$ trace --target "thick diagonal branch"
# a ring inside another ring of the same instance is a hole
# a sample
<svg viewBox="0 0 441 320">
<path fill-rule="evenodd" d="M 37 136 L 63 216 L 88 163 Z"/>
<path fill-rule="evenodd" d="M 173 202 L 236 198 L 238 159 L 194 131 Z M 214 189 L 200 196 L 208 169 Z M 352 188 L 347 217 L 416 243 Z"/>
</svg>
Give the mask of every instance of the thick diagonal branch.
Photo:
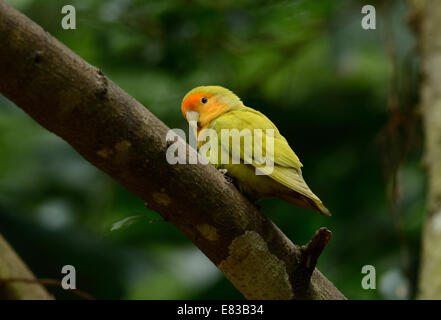
<svg viewBox="0 0 441 320">
<path fill-rule="evenodd" d="M 317 269 L 312 275 L 308 288 L 297 288 L 295 273 L 300 260 L 301 252 L 270 220 L 265 217 L 210 165 L 168 164 L 166 160 L 167 143 L 165 138 L 169 129 L 149 111 L 110 80 L 99 70 L 87 63 L 22 14 L 0 0 L 0 91 L 43 126 L 64 139 L 85 158 L 148 203 L 149 208 L 153 209 L 187 236 L 225 275 L 248 299 L 344 299 L 343 295 Z M 187 155 L 195 156 L 195 151 L 189 148 Z"/>
</svg>

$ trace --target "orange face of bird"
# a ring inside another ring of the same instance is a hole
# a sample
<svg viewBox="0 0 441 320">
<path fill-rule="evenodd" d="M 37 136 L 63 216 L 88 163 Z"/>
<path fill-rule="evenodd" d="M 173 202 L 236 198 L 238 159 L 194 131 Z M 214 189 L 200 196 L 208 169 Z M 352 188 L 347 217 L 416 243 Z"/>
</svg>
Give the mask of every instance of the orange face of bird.
<svg viewBox="0 0 441 320">
<path fill-rule="evenodd" d="M 212 93 L 206 92 L 195 92 L 185 97 L 182 103 L 181 108 L 183 115 L 187 120 L 191 124 L 192 124 L 199 129 L 204 127 L 208 125 L 211 121 L 220 115 L 226 112 L 229 108 L 228 104 L 224 102 L 216 95 Z"/>
</svg>

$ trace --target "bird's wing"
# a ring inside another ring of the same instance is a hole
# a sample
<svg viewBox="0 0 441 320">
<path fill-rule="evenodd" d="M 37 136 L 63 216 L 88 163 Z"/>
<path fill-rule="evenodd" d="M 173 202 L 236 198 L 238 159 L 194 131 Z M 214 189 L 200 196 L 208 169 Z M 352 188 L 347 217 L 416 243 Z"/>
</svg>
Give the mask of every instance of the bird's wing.
<svg viewBox="0 0 441 320">
<path fill-rule="evenodd" d="M 299 159 L 289 145 L 287 141 L 279 132 L 273 123 L 265 116 L 259 112 L 253 109 L 245 107 L 238 110 L 231 111 L 217 118 L 211 123 L 210 128 L 215 129 L 220 140 L 220 153 L 226 153 L 228 158 L 229 156 L 240 155 L 240 160 L 253 166 L 262 173 L 288 188 L 308 198 L 313 201 L 307 201 L 306 207 L 311 208 L 323 214 L 329 214 L 329 212 L 323 205 L 321 201 L 310 189 L 302 177 L 301 169 L 302 165 Z M 255 149 L 254 142 L 252 148 L 245 148 L 243 140 L 239 143 L 233 144 L 231 137 L 227 143 L 222 137 L 221 129 L 236 129 L 240 132 L 244 129 L 249 129 L 253 135 L 253 129 L 262 129 L 262 147 L 261 158 L 251 151 Z M 274 129 L 274 148 L 273 152 L 267 152 L 266 143 L 267 138 L 265 129 Z M 266 166 L 263 160 L 273 161 L 274 167 Z M 284 195 L 285 198 L 290 198 L 291 196 Z M 312 206 L 308 205 L 312 202 Z"/>
<path fill-rule="evenodd" d="M 252 165 L 263 173 L 285 186 L 291 189 L 315 200 L 319 200 L 317 196 L 309 189 L 302 176 L 301 169 L 302 165 L 298 157 L 290 147 L 287 141 L 279 132 L 273 123 L 265 116 L 259 112 L 249 108 L 243 108 L 245 109 L 232 111 L 225 114 L 213 121 L 211 128 L 215 129 L 221 142 L 221 152 L 227 152 L 231 155 L 240 154 L 240 159 L 245 162 Z M 243 146 L 243 142 L 234 144 L 231 138 L 228 144 L 221 140 L 220 129 L 236 129 L 241 132 L 244 129 L 250 129 L 252 135 L 254 129 L 262 129 L 262 158 L 257 157 L 251 153 Z M 266 138 L 265 129 L 274 129 L 274 151 L 272 154 L 266 150 Z M 264 162 L 265 158 L 273 162 L 274 164 L 273 168 L 266 167 Z"/>
<path fill-rule="evenodd" d="M 278 166 L 292 168 L 300 170 L 302 165 L 298 157 L 290 147 L 287 141 L 279 132 L 276 126 L 263 114 L 253 109 L 245 107 L 234 111 L 229 112 L 217 118 L 210 127 L 214 129 L 218 132 L 219 139 L 221 138 L 220 129 L 236 129 L 240 132 L 244 129 L 249 129 L 252 136 L 255 132 L 254 129 L 261 129 L 262 143 L 261 142 L 262 150 L 260 153 L 261 157 L 254 151 L 254 160 L 252 153 L 247 152 L 248 150 L 239 144 L 232 145 L 230 140 L 229 146 L 223 145 L 224 149 L 232 154 L 233 151 L 240 153 L 240 158 L 257 167 L 260 167 L 259 163 L 266 159 Z M 274 151 L 267 153 L 266 142 L 267 138 L 266 129 L 272 129 L 274 134 Z"/>
</svg>

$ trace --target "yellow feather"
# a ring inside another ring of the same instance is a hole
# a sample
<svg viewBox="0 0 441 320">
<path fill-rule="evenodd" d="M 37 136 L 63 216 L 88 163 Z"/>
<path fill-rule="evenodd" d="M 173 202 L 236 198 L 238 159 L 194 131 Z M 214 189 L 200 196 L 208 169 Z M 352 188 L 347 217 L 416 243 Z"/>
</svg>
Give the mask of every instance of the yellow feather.
<svg viewBox="0 0 441 320">
<path fill-rule="evenodd" d="M 249 196 L 256 199 L 264 197 L 278 196 L 285 200 L 301 206 L 315 210 L 323 214 L 329 214 L 328 210 L 324 207 L 321 201 L 310 189 L 304 180 L 301 173 L 302 163 L 274 124 L 264 115 L 258 111 L 243 105 L 240 99 L 229 90 L 221 87 L 213 86 L 197 87 L 189 92 L 184 99 L 193 94 L 205 93 L 214 96 L 217 101 L 227 104 L 229 108 L 210 122 L 206 127 L 216 131 L 219 139 L 217 163 L 213 163 L 216 167 L 227 169 L 229 174 L 236 180 L 239 188 Z M 239 143 L 233 144 L 231 138 L 227 144 L 222 138 L 222 129 L 237 130 L 249 129 L 252 135 L 255 129 L 262 129 L 262 158 L 256 158 L 254 147 L 251 151 L 244 147 L 244 139 Z M 266 134 L 266 129 L 272 129 L 274 134 L 274 152 L 272 153 L 266 150 L 266 142 L 269 138 Z M 221 153 L 230 157 L 230 163 L 221 165 Z M 240 155 L 241 164 L 231 164 L 233 154 Z M 265 167 L 263 160 L 271 161 L 275 164 L 272 169 Z M 256 175 L 255 169 L 259 170 L 266 175 Z"/>
</svg>

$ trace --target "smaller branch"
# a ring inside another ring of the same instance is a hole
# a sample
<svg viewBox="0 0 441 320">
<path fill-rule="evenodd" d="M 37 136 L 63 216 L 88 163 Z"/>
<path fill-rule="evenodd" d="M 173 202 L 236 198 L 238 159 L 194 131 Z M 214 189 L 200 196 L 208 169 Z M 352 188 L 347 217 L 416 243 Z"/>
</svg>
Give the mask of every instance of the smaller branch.
<svg viewBox="0 0 441 320">
<path fill-rule="evenodd" d="M 0 234 L 0 299 L 23 300 L 52 300 L 53 298 L 39 282 L 35 278 L 33 274 L 4 238 Z M 10 279 L 27 279 L 26 282 L 11 281 Z"/>
<path fill-rule="evenodd" d="M 308 283 L 315 268 L 319 257 L 327 244 L 332 235 L 331 231 L 324 227 L 318 229 L 307 244 L 301 247 L 301 257 L 300 268 L 304 269 L 304 273 L 306 273 L 305 282 Z"/>
<path fill-rule="evenodd" d="M 62 287 L 62 283 L 60 280 L 56 279 L 45 278 L 39 279 L 14 278 L 13 278 L 10 278 L 6 279 L 0 279 L 0 289 L 4 286 L 16 282 L 18 282 L 30 284 L 40 284 L 44 286 L 48 286 L 50 285 Z M 84 291 L 77 289 L 68 289 L 68 291 L 70 291 L 76 295 L 87 300 L 95 300 L 95 298 L 90 294 Z"/>
</svg>

